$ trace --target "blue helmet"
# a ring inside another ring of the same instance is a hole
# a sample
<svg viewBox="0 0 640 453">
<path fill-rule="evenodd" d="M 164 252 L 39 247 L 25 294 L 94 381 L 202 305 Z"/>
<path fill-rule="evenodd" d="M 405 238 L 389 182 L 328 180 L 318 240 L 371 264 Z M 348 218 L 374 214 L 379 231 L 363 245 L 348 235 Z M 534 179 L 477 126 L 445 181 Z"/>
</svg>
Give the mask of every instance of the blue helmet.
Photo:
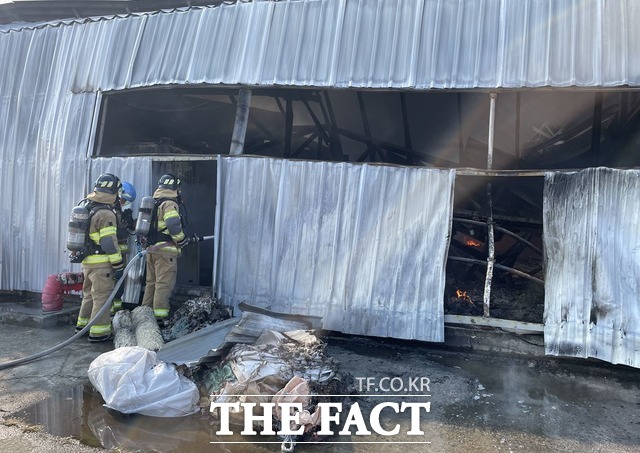
<svg viewBox="0 0 640 453">
<path fill-rule="evenodd" d="M 119 194 L 121 199 L 125 201 L 126 204 L 132 203 L 136 198 L 136 192 L 135 188 L 131 183 L 127 182 L 122 182 L 122 186 Z"/>
</svg>

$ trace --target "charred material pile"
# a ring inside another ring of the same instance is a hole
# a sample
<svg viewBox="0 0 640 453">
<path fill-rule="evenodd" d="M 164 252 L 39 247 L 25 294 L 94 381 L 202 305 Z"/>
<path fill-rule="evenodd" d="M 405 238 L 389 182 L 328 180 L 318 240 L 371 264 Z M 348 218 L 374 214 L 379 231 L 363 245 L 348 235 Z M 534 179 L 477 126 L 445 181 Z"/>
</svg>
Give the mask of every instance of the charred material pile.
<svg viewBox="0 0 640 453">
<path fill-rule="evenodd" d="M 222 320 L 231 318 L 232 314 L 231 308 L 220 305 L 217 300 L 207 296 L 203 296 L 198 298 L 188 300 L 177 310 L 166 323 L 162 331 L 162 335 L 165 342 L 169 342 Z"/>
<path fill-rule="evenodd" d="M 321 422 L 320 403 L 340 403 L 348 408 L 357 394 L 350 374 L 339 371 L 339 364 L 326 354 L 326 344 L 314 334 L 323 327 L 319 317 L 274 312 L 242 303 L 238 306 L 242 313 L 241 318 L 231 318 L 230 309 L 219 305 L 211 297 L 187 301 L 168 322 L 163 332 L 170 341 L 153 347 L 145 347 L 144 326 L 150 327 L 145 317 L 153 315 L 148 307 L 138 307 L 131 313 L 125 310 L 117 313 L 113 322 L 116 333 L 116 349 L 100 356 L 91 364 L 89 372 L 91 382 L 112 409 L 126 413 L 136 413 L 160 417 L 174 417 L 191 415 L 200 412 L 201 418 L 207 418 L 213 432 L 221 427 L 220 412 L 215 410 L 215 404 L 240 403 L 241 410 L 230 414 L 230 422 L 239 426 L 244 424 L 243 404 L 254 403 L 254 414 L 268 417 L 277 433 L 287 424 L 296 435 L 282 435 L 280 439 L 291 452 L 296 442 L 308 440 L 318 441 Z M 153 319 L 153 332 L 162 343 L 157 325 Z M 291 408 L 293 413 L 282 414 L 280 407 Z M 272 414 L 266 414 L 264 407 L 273 407 Z M 193 359 L 194 351 L 198 352 L 198 359 Z"/>
<path fill-rule="evenodd" d="M 292 444 L 297 441 L 320 440 L 316 434 L 320 424 L 320 413 L 317 409 L 318 402 L 335 402 L 338 398 L 347 408 L 351 403 L 350 397 L 337 397 L 351 394 L 352 377 L 339 371 L 339 365 L 325 353 L 326 344 L 317 338 L 312 331 L 298 330 L 286 332 L 264 330 L 253 344 L 235 344 L 222 361 L 214 366 L 201 366 L 194 370 L 193 378 L 200 389 L 202 413 L 211 416 L 211 426 L 217 425 L 216 414 L 208 412 L 212 403 L 256 403 L 260 408 L 260 403 L 274 403 L 274 427 L 281 427 L 282 415 L 279 411 L 281 403 L 300 403 L 302 408 L 298 416 L 299 424 L 292 422 L 291 432 L 303 427 L 303 435 L 282 440 Z M 242 426 L 244 413 L 240 412 L 231 412 L 231 422 Z"/>
<path fill-rule="evenodd" d="M 479 303 L 475 303 L 466 291 L 456 290 L 455 294 L 453 294 L 445 301 L 445 314 L 456 314 L 470 316 L 481 316 L 483 312 L 482 298 L 479 298 Z"/>
</svg>

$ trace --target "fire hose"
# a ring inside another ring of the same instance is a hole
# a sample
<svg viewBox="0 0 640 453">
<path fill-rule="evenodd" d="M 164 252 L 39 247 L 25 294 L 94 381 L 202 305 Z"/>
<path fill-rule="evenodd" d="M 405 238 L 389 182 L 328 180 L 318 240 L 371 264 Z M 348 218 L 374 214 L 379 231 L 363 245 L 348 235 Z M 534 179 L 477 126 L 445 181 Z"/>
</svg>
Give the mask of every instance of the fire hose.
<svg viewBox="0 0 640 453">
<path fill-rule="evenodd" d="M 55 346 L 35 354 L 11 361 L 0 364 L 0 370 L 13 367 L 41 358 L 59 350 L 86 334 L 90 328 L 104 312 L 110 309 L 111 305 L 116 294 L 123 283 L 129 270 L 136 261 L 148 253 L 163 248 L 162 244 L 158 246 L 151 246 L 146 249 L 139 252 L 134 256 L 124 269 L 121 277 L 115 284 L 112 291 L 102 307 L 90 321 L 83 328 L 70 338 Z M 201 236 L 193 235 L 188 241 L 187 245 L 193 243 L 213 239 L 215 236 Z M 164 246 L 173 244 L 168 243 Z"/>
</svg>

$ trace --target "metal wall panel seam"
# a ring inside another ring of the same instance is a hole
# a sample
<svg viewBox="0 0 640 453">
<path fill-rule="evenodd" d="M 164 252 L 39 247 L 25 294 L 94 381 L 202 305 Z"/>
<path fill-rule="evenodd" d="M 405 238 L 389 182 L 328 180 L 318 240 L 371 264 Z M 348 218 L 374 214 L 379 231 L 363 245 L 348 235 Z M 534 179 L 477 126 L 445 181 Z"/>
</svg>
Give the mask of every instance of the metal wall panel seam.
<svg viewBox="0 0 640 453">
<path fill-rule="evenodd" d="M 260 74 L 265 74 L 265 64 L 270 34 L 272 30 L 273 18 L 275 14 L 275 2 L 268 2 L 266 8 L 268 11 L 266 24 L 262 29 L 262 35 L 259 41 L 259 49 L 258 62 L 255 67 L 256 67 L 255 73 L 249 78 L 248 82 L 252 85 L 258 85 L 260 81 Z M 274 73 L 273 81 L 275 82 L 275 75 Z"/>
<path fill-rule="evenodd" d="M 346 11 L 346 5 L 348 0 L 337 0 L 340 6 L 338 11 L 336 28 L 336 32 L 330 57 L 331 62 L 329 76 L 328 80 L 325 82 L 330 86 L 335 85 L 337 77 L 336 70 L 337 63 L 340 59 L 340 44 L 342 40 L 344 22 Z"/>
</svg>

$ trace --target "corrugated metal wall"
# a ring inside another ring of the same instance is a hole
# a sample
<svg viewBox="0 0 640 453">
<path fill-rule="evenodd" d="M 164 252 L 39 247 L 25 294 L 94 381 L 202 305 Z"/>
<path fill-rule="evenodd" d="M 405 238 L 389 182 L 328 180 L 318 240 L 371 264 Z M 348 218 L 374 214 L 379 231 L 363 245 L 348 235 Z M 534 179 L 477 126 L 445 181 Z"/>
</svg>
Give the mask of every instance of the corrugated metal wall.
<svg viewBox="0 0 640 453">
<path fill-rule="evenodd" d="M 293 0 L 241 2 L 218 7 L 117 17 L 100 20 L 72 21 L 72 25 L 48 26 L 37 32 L 38 40 L 46 41 L 47 55 L 34 54 L 35 58 L 69 58 L 74 92 L 175 83 L 195 83 L 397 88 L 477 88 L 556 86 L 592 86 L 639 85 L 640 79 L 640 39 L 634 24 L 640 23 L 640 10 L 632 0 L 570 0 Z"/>
<path fill-rule="evenodd" d="M 217 294 L 225 303 L 236 307 L 241 300 L 280 312 L 323 316 L 323 328 L 345 333 L 444 342 L 444 324 L 443 301 L 446 263 L 453 207 L 454 170 L 445 170 L 336 163 L 292 161 L 263 158 L 236 157 L 218 159 L 217 241 L 218 259 L 216 274 Z"/>
<path fill-rule="evenodd" d="M 261 1 L 179 11 L 31 26 L 3 26 L 0 31 L 0 192 L 4 200 L 0 207 L 3 269 L 0 279 L 1 290 L 39 290 L 49 273 L 69 270 L 64 247 L 68 209 L 86 192 L 89 150 L 99 89 L 104 91 L 165 84 L 234 84 L 292 86 L 401 88 L 405 89 L 544 86 L 639 86 L 640 77 L 640 37 L 634 25 L 640 22 L 640 9 L 631 1 L 585 0 L 581 1 L 421 0 L 294 0 L 277 2 Z"/>
<path fill-rule="evenodd" d="M 546 354 L 580 357 L 594 357 L 610 362 L 640 367 L 640 305 L 638 301 L 640 293 L 640 215 L 640 170 L 586 169 L 577 173 L 548 173 L 545 178 L 544 199 L 544 247 L 546 263 L 545 290 L 545 325 L 544 330 Z"/>
</svg>

